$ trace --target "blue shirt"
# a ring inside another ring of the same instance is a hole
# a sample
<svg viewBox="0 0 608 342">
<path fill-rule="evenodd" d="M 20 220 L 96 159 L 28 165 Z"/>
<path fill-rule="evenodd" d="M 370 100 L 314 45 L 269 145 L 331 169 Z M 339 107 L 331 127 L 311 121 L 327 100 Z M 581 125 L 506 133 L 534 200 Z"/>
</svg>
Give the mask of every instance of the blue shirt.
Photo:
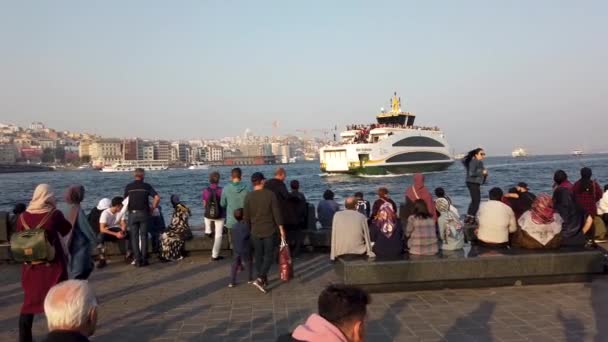
<svg viewBox="0 0 608 342">
<path fill-rule="evenodd" d="M 332 226 L 334 214 L 339 210 L 339 205 L 333 200 L 321 200 L 318 205 L 317 209 L 317 213 L 318 219 L 322 227 L 330 229 Z"/>
<path fill-rule="evenodd" d="M 233 225 L 231 230 L 232 238 L 233 249 L 237 256 L 246 256 L 250 255 L 251 250 L 250 233 L 250 228 L 248 224 L 242 222 L 238 222 Z"/>
</svg>

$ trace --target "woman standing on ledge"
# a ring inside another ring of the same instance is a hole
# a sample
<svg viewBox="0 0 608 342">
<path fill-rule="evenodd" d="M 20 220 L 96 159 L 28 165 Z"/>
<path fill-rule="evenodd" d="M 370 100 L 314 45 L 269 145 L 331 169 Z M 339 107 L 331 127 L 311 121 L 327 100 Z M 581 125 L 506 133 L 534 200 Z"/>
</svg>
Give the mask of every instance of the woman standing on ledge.
<svg viewBox="0 0 608 342">
<path fill-rule="evenodd" d="M 484 183 L 488 173 L 483 164 L 483 159 L 485 159 L 485 151 L 481 148 L 477 148 L 469 152 L 463 161 L 466 171 L 466 184 L 471 197 L 471 202 L 468 208 L 467 216 L 464 223 L 471 224 L 475 222 L 475 217 L 480 205 L 481 197 L 480 186 Z"/>
</svg>

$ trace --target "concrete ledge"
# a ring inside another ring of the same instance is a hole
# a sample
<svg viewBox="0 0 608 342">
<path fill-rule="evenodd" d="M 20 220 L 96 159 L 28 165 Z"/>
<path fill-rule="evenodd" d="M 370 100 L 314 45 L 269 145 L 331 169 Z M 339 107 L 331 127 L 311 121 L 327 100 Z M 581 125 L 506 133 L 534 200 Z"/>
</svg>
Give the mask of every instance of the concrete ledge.
<svg viewBox="0 0 608 342">
<path fill-rule="evenodd" d="M 470 257 L 459 256 L 405 257 L 401 260 L 384 261 L 376 260 L 365 260 L 350 257 L 340 258 L 336 261 L 336 271 L 345 284 L 357 285 L 372 291 L 397 291 L 444 288 L 478 287 L 589 281 L 594 274 L 604 273 L 605 264 L 605 252 L 602 248 L 593 250 L 564 250 L 549 252 L 513 251 L 502 254 L 495 253 Z"/>
<path fill-rule="evenodd" d="M 306 230 L 301 232 L 304 235 L 303 240 L 303 246 L 313 248 L 330 248 L 331 244 L 331 230 Z M 186 241 L 186 250 L 192 252 L 207 251 L 211 251 L 214 240 L 206 236 L 202 230 L 193 230 L 194 239 Z M 108 256 L 125 254 L 126 249 L 123 241 L 118 243 L 106 243 L 106 253 Z M 7 241 L 6 243 L 0 243 L 0 261 L 6 261 L 11 260 L 10 251 L 10 245 Z M 229 245 L 228 236 L 223 236 L 221 250 L 229 250 Z M 151 243 L 148 241 L 148 247 L 151 252 Z"/>
</svg>

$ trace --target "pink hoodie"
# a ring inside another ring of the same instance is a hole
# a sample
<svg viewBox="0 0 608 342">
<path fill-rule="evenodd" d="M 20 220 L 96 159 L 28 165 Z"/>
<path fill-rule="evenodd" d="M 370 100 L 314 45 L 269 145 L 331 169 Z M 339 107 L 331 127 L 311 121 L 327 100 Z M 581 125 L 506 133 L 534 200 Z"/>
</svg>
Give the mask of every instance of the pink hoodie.
<svg viewBox="0 0 608 342">
<path fill-rule="evenodd" d="M 292 337 L 300 341 L 313 342 L 348 342 L 340 330 L 329 322 L 317 314 L 312 314 L 303 325 L 299 325 L 292 334 Z"/>
</svg>

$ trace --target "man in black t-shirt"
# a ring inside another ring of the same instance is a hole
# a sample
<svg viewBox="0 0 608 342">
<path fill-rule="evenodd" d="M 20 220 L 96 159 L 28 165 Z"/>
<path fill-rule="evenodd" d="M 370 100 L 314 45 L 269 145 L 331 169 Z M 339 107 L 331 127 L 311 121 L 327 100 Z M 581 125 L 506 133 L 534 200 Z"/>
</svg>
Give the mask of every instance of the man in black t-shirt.
<svg viewBox="0 0 608 342">
<path fill-rule="evenodd" d="M 135 264 L 136 267 L 147 266 L 148 262 L 147 258 L 148 226 L 150 223 L 150 215 L 159 205 L 160 201 L 160 197 L 151 185 L 144 182 L 145 171 L 138 167 L 135 171 L 135 181 L 127 185 L 125 189 L 124 196 L 129 198 L 127 210 L 128 222 L 130 233 L 133 238 L 131 240 Z M 149 197 L 153 197 L 152 206 L 150 206 Z M 141 239 L 141 250 L 140 247 L 140 241 Z"/>
</svg>

